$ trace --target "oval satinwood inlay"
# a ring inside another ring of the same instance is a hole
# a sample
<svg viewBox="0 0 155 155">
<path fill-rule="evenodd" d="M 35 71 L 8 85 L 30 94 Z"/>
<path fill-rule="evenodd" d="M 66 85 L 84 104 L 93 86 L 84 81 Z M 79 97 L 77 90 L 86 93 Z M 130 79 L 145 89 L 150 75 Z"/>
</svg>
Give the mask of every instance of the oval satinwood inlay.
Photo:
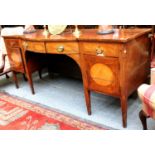
<svg viewBox="0 0 155 155">
<path fill-rule="evenodd" d="M 17 64 L 15 65 L 20 65 L 22 61 L 20 55 L 17 53 L 13 52 L 12 54 L 11 52 L 11 60 L 14 61 L 12 62 Z"/>
<path fill-rule="evenodd" d="M 103 86 L 107 86 L 111 84 L 112 84 L 112 83 L 114 80 L 114 75 L 111 69 L 111 68 L 106 65 L 99 63 L 97 63 L 93 65 L 90 70 L 90 75 L 93 80 L 98 84 Z"/>
</svg>

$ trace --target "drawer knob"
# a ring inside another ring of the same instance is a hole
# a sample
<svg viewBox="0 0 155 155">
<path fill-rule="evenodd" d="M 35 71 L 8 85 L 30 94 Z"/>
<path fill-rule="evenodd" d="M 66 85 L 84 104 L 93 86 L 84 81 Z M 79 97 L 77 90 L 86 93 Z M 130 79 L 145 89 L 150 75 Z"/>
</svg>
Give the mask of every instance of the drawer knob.
<svg viewBox="0 0 155 155">
<path fill-rule="evenodd" d="M 98 48 L 96 48 L 96 55 L 99 56 L 105 56 L 104 51 L 102 49 Z"/>
<path fill-rule="evenodd" d="M 62 45 L 57 47 L 57 52 L 63 52 L 64 50 L 64 46 Z"/>
</svg>

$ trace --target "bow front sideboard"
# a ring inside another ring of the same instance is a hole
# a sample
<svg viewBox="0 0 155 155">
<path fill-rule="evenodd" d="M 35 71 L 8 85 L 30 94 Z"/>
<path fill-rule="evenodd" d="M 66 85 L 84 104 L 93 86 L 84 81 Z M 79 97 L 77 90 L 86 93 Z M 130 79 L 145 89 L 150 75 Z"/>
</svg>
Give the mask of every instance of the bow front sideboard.
<svg viewBox="0 0 155 155">
<path fill-rule="evenodd" d="M 75 61 L 79 67 L 81 71 L 87 110 L 88 114 L 91 115 L 91 109 L 90 92 L 93 91 L 116 97 L 120 99 L 122 115 L 122 119 L 123 127 L 127 127 L 127 100 L 129 96 L 137 89 L 137 87 L 147 79 L 149 73 L 150 63 L 150 40 L 148 36 L 152 29 L 124 29 L 118 30 L 117 28 L 113 34 L 101 35 L 97 34 L 97 29 L 82 29 L 80 37 L 75 37 L 71 32 L 67 31 L 59 35 L 43 35 L 43 30 L 38 30 L 34 33 L 30 34 L 26 34 L 18 36 L 15 35 L 11 36 L 4 36 L 4 40 L 12 69 L 14 73 L 19 72 L 25 74 L 29 82 L 32 93 L 34 94 L 34 90 L 31 73 L 37 69 L 40 61 L 45 61 L 46 57 L 42 57 L 42 60 L 37 61 L 35 60 L 28 63 L 27 53 L 31 51 L 33 53 L 40 53 L 43 55 L 54 54 L 61 55 L 65 55 L 69 57 Z"/>
</svg>

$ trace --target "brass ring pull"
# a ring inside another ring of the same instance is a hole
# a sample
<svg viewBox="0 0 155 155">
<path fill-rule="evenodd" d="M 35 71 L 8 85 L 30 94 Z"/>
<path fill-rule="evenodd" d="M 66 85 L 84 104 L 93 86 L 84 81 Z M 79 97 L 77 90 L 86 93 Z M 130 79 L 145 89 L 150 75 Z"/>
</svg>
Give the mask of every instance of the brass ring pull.
<svg viewBox="0 0 155 155">
<path fill-rule="evenodd" d="M 96 55 L 99 56 L 105 56 L 105 55 L 103 50 L 99 48 L 97 48 L 96 51 Z"/>
<path fill-rule="evenodd" d="M 27 49 L 28 47 L 28 43 L 27 42 L 23 42 L 24 49 Z"/>
<path fill-rule="evenodd" d="M 57 52 L 63 52 L 64 50 L 64 46 L 62 45 L 58 47 L 57 48 Z"/>
</svg>

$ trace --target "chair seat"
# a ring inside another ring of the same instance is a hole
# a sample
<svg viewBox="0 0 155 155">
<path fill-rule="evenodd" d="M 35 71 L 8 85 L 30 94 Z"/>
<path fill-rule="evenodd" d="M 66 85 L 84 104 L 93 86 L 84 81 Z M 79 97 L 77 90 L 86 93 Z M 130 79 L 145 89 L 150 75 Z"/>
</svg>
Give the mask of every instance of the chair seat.
<svg viewBox="0 0 155 155">
<path fill-rule="evenodd" d="M 151 117 L 155 119 L 155 84 L 151 85 L 146 84 L 142 84 L 138 89 L 138 93 L 140 98 L 142 102 L 142 109 L 145 113 L 146 115 Z"/>
</svg>

